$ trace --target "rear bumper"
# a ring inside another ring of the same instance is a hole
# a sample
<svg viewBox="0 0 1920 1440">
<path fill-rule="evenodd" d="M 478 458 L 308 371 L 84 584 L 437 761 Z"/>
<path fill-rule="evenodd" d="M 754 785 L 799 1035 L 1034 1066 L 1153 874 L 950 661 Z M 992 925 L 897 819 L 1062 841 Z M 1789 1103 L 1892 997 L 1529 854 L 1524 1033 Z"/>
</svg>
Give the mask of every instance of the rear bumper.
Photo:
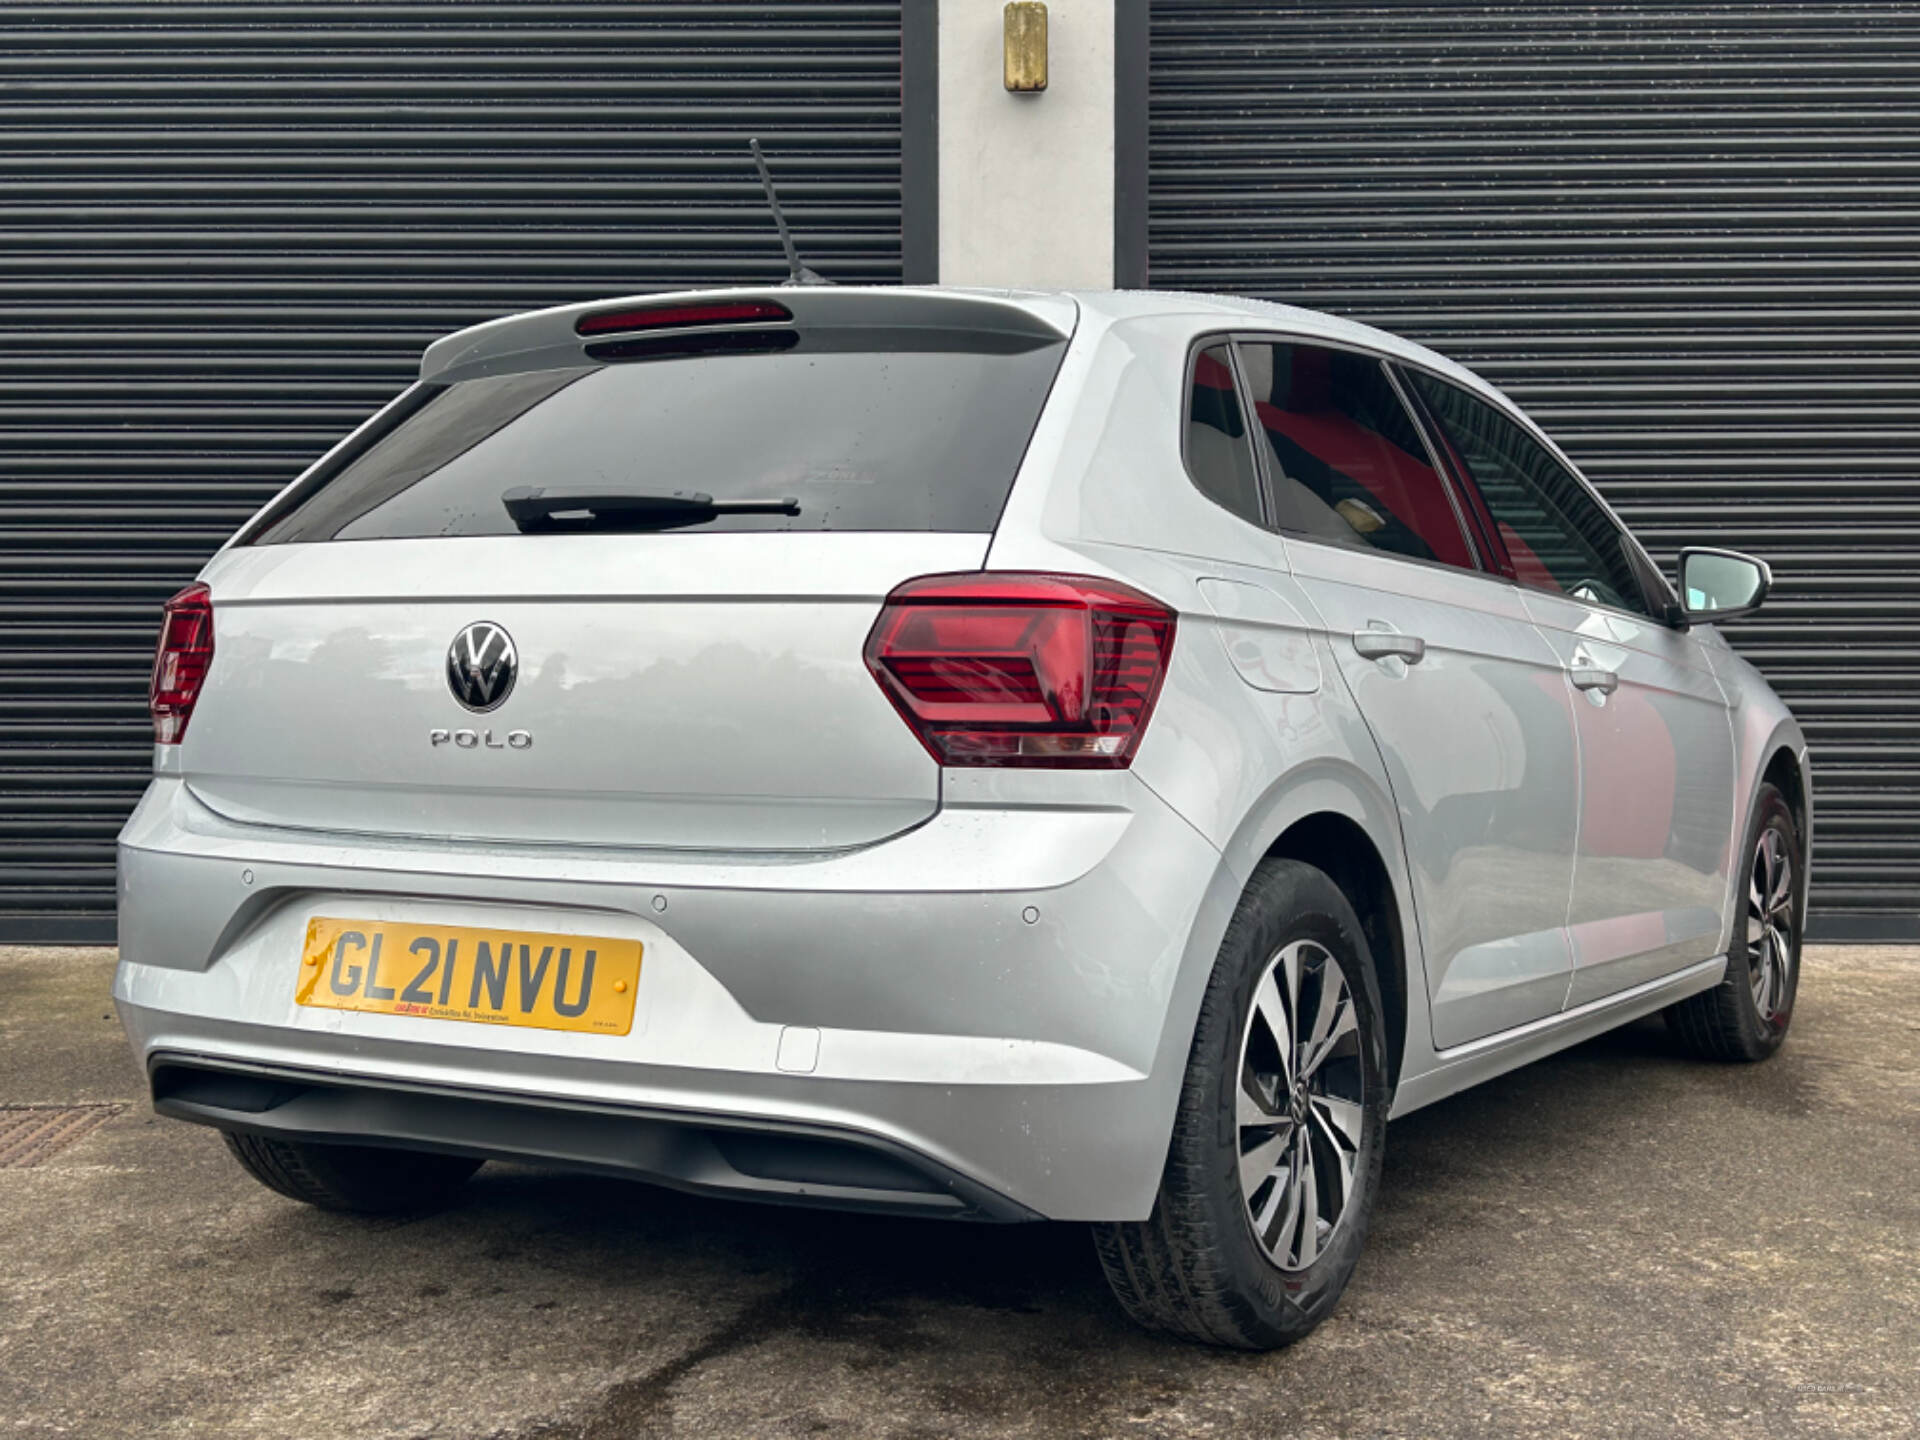
<svg viewBox="0 0 1920 1440">
<path fill-rule="evenodd" d="M 156 1112 L 169 1117 L 270 1137 L 549 1162 L 706 1193 L 799 1204 L 1008 1221 L 1042 1217 L 909 1149 L 862 1133 L 809 1124 L 721 1117 L 580 1101 L 560 1101 L 271 1066 L 216 1062 L 162 1052 L 151 1057 L 150 1081 Z"/>
<path fill-rule="evenodd" d="M 1216 851 L 1129 774 L 1081 785 L 1076 806 L 1008 806 L 981 792 L 903 837 L 845 854 L 784 860 L 422 845 L 236 825 L 206 811 L 176 779 L 157 779 L 121 838 L 121 955 L 115 999 L 163 1114 L 270 1133 L 538 1158 L 762 1198 L 1008 1218 L 1121 1219 L 1146 1215 L 1160 1174 L 1198 996 L 1232 896 Z M 302 1008 L 291 999 L 307 919 L 342 912 L 356 916 L 633 936 L 647 947 L 633 1032 L 611 1037 Z M 227 1091 L 195 1077 L 253 1076 Z"/>
</svg>

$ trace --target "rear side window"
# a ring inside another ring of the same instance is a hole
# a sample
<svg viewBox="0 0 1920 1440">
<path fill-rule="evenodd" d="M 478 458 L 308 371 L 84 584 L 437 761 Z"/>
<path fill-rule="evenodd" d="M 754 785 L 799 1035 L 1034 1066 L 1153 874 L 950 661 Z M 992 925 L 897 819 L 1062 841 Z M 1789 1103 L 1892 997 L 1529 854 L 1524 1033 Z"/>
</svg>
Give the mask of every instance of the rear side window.
<svg viewBox="0 0 1920 1440">
<path fill-rule="evenodd" d="M 516 486 L 585 487 L 653 494 L 696 492 L 724 501 L 793 498 L 794 513 L 703 512 L 637 528 L 680 531 L 810 530 L 990 532 L 995 528 L 1067 343 L 1009 344 L 1006 337 L 920 331 L 895 350 L 885 338 L 857 346 L 823 331 L 777 353 L 701 355 L 466 380 L 426 392 L 388 433 L 309 485 L 287 513 L 269 521 L 254 543 L 513 534 L 518 530 L 501 497 Z"/>
<path fill-rule="evenodd" d="M 1443 477 L 1434 469 L 1418 429 L 1377 360 L 1363 355 L 1308 344 L 1244 343 L 1239 351 L 1255 405 L 1256 419 L 1270 449 L 1276 517 L 1281 529 L 1340 544 L 1367 547 L 1403 556 L 1471 569 L 1476 565 Z"/>
<path fill-rule="evenodd" d="M 1521 583 L 1642 614 L 1650 613 L 1637 566 L 1619 529 L 1581 482 L 1529 433 L 1479 397 L 1424 372 L 1408 370 L 1407 375 L 1468 467 Z"/>
<path fill-rule="evenodd" d="M 1193 481 L 1208 497 L 1256 526 L 1263 523 L 1256 464 L 1226 344 L 1207 347 L 1196 356 L 1189 383 L 1185 445 L 1186 464 Z"/>
</svg>

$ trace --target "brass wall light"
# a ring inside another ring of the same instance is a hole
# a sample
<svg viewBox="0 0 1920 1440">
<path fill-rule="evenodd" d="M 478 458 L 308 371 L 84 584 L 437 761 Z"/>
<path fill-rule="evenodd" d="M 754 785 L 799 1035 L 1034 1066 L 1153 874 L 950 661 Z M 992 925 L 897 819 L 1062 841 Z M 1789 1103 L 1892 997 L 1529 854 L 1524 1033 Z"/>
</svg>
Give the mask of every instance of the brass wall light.
<svg viewBox="0 0 1920 1440">
<path fill-rule="evenodd" d="M 1048 24 L 1047 5 L 1036 0 L 1013 0 L 1004 7 L 1004 85 L 1007 92 L 1036 93 L 1046 90 L 1048 82 Z"/>
</svg>

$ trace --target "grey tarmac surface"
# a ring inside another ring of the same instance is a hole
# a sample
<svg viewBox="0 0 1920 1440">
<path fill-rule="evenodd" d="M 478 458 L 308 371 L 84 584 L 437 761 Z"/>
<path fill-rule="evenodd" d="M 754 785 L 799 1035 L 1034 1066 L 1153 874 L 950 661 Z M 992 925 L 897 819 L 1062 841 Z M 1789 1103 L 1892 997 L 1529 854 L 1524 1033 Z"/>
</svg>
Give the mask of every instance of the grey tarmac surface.
<svg viewBox="0 0 1920 1440">
<path fill-rule="evenodd" d="M 611 1440 L 615 1437 L 1596 1436 L 1916 1436 L 1920 1421 L 1920 951 L 1858 948 L 1811 951 L 1792 1038 L 1776 1060 L 1758 1067 L 1707 1066 L 1677 1057 L 1657 1022 L 1635 1025 L 1393 1124 L 1376 1227 L 1356 1279 L 1332 1320 L 1289 1353 L 1229 1355 L 1135 1333 L 1111 1306 L 1084 1233 L 1069 1225 L 998 1228 L 840 1216 L 695 1200 L 633 1184 L 493 1164 L 449 1214 L 403 1222 L 358 1222 L 311 1211 L 259 1189 L 231 1163 L 213 1132 L 152 1118 L 108 1004 L 109 951 L 0 951 L 0 1105 L 123 1103 L 112 1120 L 32 1168 L 0 1168 L 0 1437 L 259 1437 L 263 1440 Z"/>
</svg>

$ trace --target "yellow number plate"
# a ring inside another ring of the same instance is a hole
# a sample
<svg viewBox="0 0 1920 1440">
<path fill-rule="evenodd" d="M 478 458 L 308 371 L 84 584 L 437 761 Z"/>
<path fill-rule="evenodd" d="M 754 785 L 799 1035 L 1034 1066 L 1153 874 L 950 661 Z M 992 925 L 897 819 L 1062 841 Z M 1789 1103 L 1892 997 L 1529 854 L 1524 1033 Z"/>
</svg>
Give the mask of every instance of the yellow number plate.
<svg viewBox="0 0 1920 1440">
<path fill-rule="evenodd" d="M 631 1030 L 643 946 L 638 940 L 447 926 L 427 926 L 324 917 L 312 919 L 307 930 L 295 999 L 302 1006 L 625 1036 Z"/>
</svg>

